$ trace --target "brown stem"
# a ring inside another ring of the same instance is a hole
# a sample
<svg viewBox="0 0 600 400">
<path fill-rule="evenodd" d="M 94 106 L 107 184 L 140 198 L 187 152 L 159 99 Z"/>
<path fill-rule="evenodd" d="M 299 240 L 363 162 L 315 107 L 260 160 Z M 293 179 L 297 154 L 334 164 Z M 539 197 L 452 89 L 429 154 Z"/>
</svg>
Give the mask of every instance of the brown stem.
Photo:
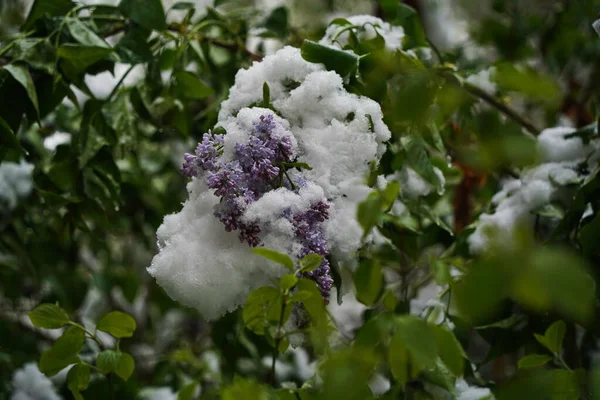
<svg viewBox="0 0 600 400">
<path fill-rule="evenodd" d="M 470 94 L 483 100 L 519 124 L 536 137 L 541 131 L 532 123 L 519 114 L 516 110 L 505 104 L 489 94 L 477 86 L 465 81 L 463 82 L 463 86 Z"/>
</svg>

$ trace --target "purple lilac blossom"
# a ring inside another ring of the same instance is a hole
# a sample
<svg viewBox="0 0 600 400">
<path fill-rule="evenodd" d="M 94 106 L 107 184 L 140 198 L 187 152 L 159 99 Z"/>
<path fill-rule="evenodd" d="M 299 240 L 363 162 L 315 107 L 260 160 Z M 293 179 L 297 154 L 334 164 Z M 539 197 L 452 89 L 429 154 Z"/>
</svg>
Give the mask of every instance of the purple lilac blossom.
<svg viewBox="0 0 600 400">
<path fill-rule="evenodd" d="M 237 231 L 239 239 L 252 247 L 260 246 L 261 242 L 260 236 L 261 230 L 259 224 L 242 222 L 241 218 L 247 206 L 257 200 L 269 191 L 282 185 L 291 190 L 295 190 L 306 185 L 306 180 L 302 177 L 295 177 L 295 183 L 288 182 L 289 177 L 283 179 L 281 167 L 285 168 L 284 163 L 290 163 L 294 157 L 291 138 L 276 132 L 277 124 L 272 114 L 260 116 L 260 120 L 256 123 L 247 143 L 237 143 L 234 148 L 235 160 L 226 162 L 218 160 L 224 143 L 222 135 L 204 134 L 193 155 L 186 152 L 181 170 L 186 177 L 203 177 L 208 187 L 214 190 L 215 195 L 221 198 L 214 215 L 223 223 L 226 231 Z M 325 302 L 329 302 L 329 296 L 333 281 L 330 274 L 330 265 L 326 258 L 329 252 L 327 242 L 321 225 L 328 217 L 329 205 L 322 200 L 311 205 L 310 209 L 301 213 L 294 214 L 287 208 L 281 216 L 291 221 L 295 228 L 295 235 L 303 246 L 300 257 L 313 253 L 323 256 L 323 263 L 313 271 L 300 275 L 316 282 Z"/>
<path fill-rule="evenodd" d="M 328 304 L 330 291 L 333 284 L 333 279 L 331 278 L 329 261 L 326 258 L 329 252 L 325 236 L 322 227 L 320 223 L 324 221 L 328 218 L 328 213 L 329 205 L 322 201 L 313 204 L 308 211 L 294 215 L 292 220 L 296 230 L 296 235 L 304 247 L 299 257 L 312 253 L 320 254 L 323 258 L 321 265 L 312 271 L 303 274 L 301 275 L 315 281 L 324 299 Z"/>
</svg>

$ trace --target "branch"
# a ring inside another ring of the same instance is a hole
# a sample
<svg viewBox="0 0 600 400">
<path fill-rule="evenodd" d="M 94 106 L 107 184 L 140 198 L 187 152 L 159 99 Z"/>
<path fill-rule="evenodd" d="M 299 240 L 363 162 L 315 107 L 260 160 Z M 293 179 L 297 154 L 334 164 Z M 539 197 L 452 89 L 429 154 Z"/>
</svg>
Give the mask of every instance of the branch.
<svg viewBox="0 0 600 400">
<path fill-rule="evenodd" d="M 479 87 L 468 82 L 464 81 L 463 84 L 464 89 L 472 95 L 483 100 L 504 114 L 511 119 L 519 124 L 536 137 L 541 131 L 532 123 L 519 114 L 517 111 L 489 94 Z"/>
</svg>

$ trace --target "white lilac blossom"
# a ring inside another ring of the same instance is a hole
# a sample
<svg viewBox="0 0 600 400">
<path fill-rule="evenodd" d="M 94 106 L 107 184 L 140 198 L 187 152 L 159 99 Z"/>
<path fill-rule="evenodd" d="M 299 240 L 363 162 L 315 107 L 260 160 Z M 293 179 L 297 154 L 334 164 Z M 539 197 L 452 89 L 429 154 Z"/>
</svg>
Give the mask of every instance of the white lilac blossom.
<svg viewBox="0 0 600 400">
<path fill-rule="evenodd" d="M 391 136 L 389 130 L 383 122 L 381 109 L 375 101 L 346 92 L 340 75 L 303 60 L 298 49 L 287 47 L 247 69 L 239 71 L 229 97 L 222 105 L 216 130 L 205 134 L 193 154 L 186 154 L 182 172 L 193 179 L 188 186 L 190 197 L 180 213 L 168 216 L 157 232 L 160 252 L 148 270 L 173 299 L 196 308 L 209 320 L 239 306 L 250 291 L 282 275 L 286 269 L 250 253 L 250 246 L 263 246 L 299 258 L 309 253 L 342 255 L 350 259 L 361 244 L 362 230 L 355 217 L 356 206 L 371 191 L 363 181 L 371 162 L 378 162 L 385 149 L 383 142 Z M 322 265 L 307 277 L 316 281 L 326 302 L 332 283 L 326 258 Z M 278 112 L 255 106 L 263 101 L 263 86 L 269 85 L 271 106 Z"/>
<path fill-rule="evenodd" d="M 10 398 L 12 400 L 61 400 L 62 398 L 56 392 L 51 380 L 44 376 L 40 371 L 36 363 L 29 363 L 24 365 L 21 369 L 16 370 L 12 379 L 13 392 Z"/>
<path fill-rule="evenodd" d="M 0 164 L 0 212 L 4 209 L 11 210 L 17 206 L 18 201 L 28 196 L 33 188 L 32 175 L 33 165 L 25 162 L 17 163 L 5 162 Z"/>
<path fill-rule="evenodd" d="M 511 179 L 504 182 L 501 189 L 491 200 L 496 209 L 491 213 L 481 215 L 475 231 L 468 239 L 471 251 L 477 253 L 485 251 L 493 245 L 500 246 L 504 248 L 511 246 L 515 228 L 522 224 L 532 223 L 534 217 L 532 213 L 551 202 L 560 198 L 561 188 L 567 185 L 578 182 L 597 166 L 600 147 L 596 140 L 586 145 L 581 138 L 568 136 L 576 129 L 565 127 L 545 129 L 538 137 L 538 148 L 542 158 L 542 163 L 524 172 L 520 179 Z"/>
<path fill-rule="evenodd" d="M 379 18 L 369 15 L 354 15 L 345 19 L 355 27 L 352 31 L 360 41 L 374 39 L 379 35 L 384 39 L 386 48 L 391 51 L 394 51 L 402 48 L 402 40 L 405 36 L 403 28 L 399 26 L 390 25 Z M 345 25 L 331 24 L 327 29 L 325 35 L 319 42 L 324 45 L 340 48 L 343 48 L 349 44 L 350 34 L 349 25 Z"/>
</svg>

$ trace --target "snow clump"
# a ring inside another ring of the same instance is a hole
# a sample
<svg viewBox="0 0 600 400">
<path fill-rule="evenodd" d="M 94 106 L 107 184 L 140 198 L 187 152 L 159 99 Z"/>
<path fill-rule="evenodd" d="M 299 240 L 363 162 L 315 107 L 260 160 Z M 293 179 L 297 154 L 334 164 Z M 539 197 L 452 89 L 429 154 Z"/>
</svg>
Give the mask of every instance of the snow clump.
<svg viewBox="0 0 600 400">
<path fill-rule="evenodd" d="M 33 188 L 32 177 L 33 165 L 25 162 L 17 163 L 5 162 L 0 164 L 0 211 L 4 209 L 11 210 L 15 208 L 19 200 L 28 196 Z"/>
<path fill-rule="evenodd" d="M 510 246 L 514 237 L 514 231 L 516 227 L 524 223 L 532 223 L 534 217 L 532 212 L 560 198 L 561 188 L 570 184 L 577 183 L 587 175 L 587 171 L 592 171 L 597 166 L 600 147 L 596 141 L 587 145 L 578 137 L 569 135 L 575 132 L 575 128 L 563 127 L 545 129 L 538 137 L 538 149 L 542 157 L 541 164 L 524 172 L 520 179 L 511 179 L 503 183 L 501 190 L 492 197 L 492 203 L 495 207 L 494 212 L 481 215 L 476 229 L 468 239 L 471 251 L 475 253 L 480 253 L 489 249 L 492 244 L 505 246 Z"/>
<path fill-rule="evenodd" d="M 302 59 L 299 48 L 286 47 L 238 73 L 228 99 L 223 102 L 216 129 L 204 135 L 194 153 L 185 155 L 182 172 L 193 180 L 188 184 L 189 198 L 179 213 L 167 216 L 157 232 L 159 251 L 148 270 L 170 296 L 186 305 L 197 308 L 207 320 L 213 319 L 238 307 L 253 289 L 266 285 L 286 272 L 284 268 L 252 253 L 250 247 L 263 246 L 289 255 L 297 259 L 309 253 L 351 258 L 361 244 L 362 229 L 356 220 L 356 206 L 371 191 L 364 181 L 371 162 L 378 162 L 385 149 L 384 143 L 390 136 L 379 105 L 370 99 L 346 92 L 340 75 Z M 332 283 L 328 262 L 324 259 L 323 264 L 307 277 L 316 281 L 326 302 Z M 269 86 L 270 104 L 264 104 L 263 93 L 264 84 Z"/>
<path fill-rule="evenodd" d="M 59 400 L 63 399 L 57 394 L 53 382 L 41 373 L 36 363 L 27 363 L 22 368 L 15 371 L 12 380 L 13 392 L 10 398 L 12 400 Z"/>
<path fill-rule="evenodd" d="M 358 39 L 362 41 L 373 39 L 379 35 L 384 39 L 386 50 L 394 51 L 402 48 L 402 40 L 405 36 L 403 28 L 399 26 L 390 25 L 379 18 L 369 15 L 354 15 L 345 19 L 352 25 L 343 25 L 336 23 L 330 24 L 326 31 L 325 36 L 320 40 L 320 44 L 337 48 L 344 48 L 349 44 L 350 34 L 349 26 L 355 26 L 352 30 Z"/>
</svg>

